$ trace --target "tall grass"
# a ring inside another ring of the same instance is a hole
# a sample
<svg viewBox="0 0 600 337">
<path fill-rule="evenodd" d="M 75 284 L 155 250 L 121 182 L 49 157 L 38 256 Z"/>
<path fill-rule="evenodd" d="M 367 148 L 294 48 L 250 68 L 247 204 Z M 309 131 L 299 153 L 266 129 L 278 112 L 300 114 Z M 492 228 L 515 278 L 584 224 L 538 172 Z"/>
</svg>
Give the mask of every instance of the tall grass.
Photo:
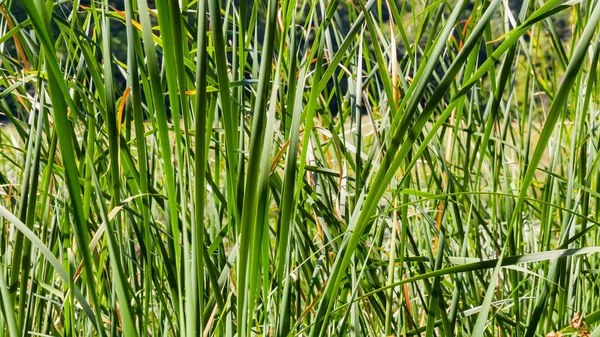
<svg viewBox="0 0 600 337">
<path fill-rule="evenodd" d="M 0 130 L 0 262 L 0 336 L 560 336 L 600 336 L 600 170 L 599 1 L 415 0 L 406 1 L 356 0 L 261 1 L 181 0 L 104 2 L 9 0 L 0 2 L 0 112 L 8 124 Z"/>
</svg>

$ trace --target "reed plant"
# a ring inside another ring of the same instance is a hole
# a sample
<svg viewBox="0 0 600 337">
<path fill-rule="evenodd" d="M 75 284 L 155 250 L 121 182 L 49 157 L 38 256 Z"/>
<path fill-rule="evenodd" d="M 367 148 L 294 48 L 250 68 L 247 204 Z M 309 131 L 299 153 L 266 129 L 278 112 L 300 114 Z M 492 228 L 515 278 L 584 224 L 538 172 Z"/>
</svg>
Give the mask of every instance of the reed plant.
<svg viewBox="0 0 600 337">
<path fill-rule="evenodd" d="M 47 0 L 0 0 L 0 114 L 5 123 L 0 135 L 0 336 L 239 336 L 600 336 L 600 169 L 599 0 L 262 0 L 133 0 L 113 1 Z"/>
</svg>

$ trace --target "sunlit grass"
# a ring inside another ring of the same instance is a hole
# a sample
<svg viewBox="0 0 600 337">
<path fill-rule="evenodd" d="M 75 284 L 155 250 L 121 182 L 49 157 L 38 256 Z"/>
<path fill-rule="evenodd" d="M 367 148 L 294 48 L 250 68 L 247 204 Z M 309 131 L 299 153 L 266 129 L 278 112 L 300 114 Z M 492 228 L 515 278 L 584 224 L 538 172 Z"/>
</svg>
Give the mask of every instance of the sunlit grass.
<svg viewBox="0 0 600 337">
<path fill-rule="evenodd" d="M 599 257 L 600 249 L 599 89 L 598 81 L 600 2 L 592 1 L 411 0 L 406 2 L 329 0 L 244 2 L 213 0 L 93 2 L 32 0 L 0 3 L 0 113 L 8 125 L 0 129 L 0 274 L 0 336 L 537 336 L 600 336 Z"/>
</svg>

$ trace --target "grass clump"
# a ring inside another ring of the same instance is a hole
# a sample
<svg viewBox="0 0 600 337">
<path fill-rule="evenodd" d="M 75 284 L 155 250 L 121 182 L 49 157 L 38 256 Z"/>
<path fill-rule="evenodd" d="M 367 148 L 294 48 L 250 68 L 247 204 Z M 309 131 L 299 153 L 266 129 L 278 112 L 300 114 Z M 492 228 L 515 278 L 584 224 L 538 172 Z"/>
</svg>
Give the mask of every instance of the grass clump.
<svg viewBox="0 0 600 337">
<path fill-rule="evenodd" d="M 0 336 L 354 336 L 599 336 L 600 302 L 598 283 L 600 194 L 598 158 L 600 5 L 597 1 L 410 0 L 405 2 L 332 0 L 240 2 L 213 0 L 93 2 L 32 0 L 0 2 L 0 111 L 7 125 L 0 130 L 0 221 L 5 229 L 0 237 Z"/>
</svg>

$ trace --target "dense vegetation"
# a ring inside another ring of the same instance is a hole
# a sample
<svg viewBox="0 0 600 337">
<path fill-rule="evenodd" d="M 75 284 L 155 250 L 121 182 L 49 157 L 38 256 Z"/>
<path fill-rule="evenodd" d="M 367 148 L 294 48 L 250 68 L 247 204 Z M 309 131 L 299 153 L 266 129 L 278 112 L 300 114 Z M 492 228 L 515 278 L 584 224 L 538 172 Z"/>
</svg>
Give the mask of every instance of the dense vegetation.
<svg viewBox="0 0 600 337">
<path fill-rule="evenodd" d="M 0 112 L 9 124 L 0 130 L 0 314 L 0 336 L 396 336 L 600 336 L 600 170 L 599 1 L 412 0 L 408 1 L 354 0 L 257 1 L 185 0 L 102 2 L 11 0 L 0 2 Z"/>
</svg>

